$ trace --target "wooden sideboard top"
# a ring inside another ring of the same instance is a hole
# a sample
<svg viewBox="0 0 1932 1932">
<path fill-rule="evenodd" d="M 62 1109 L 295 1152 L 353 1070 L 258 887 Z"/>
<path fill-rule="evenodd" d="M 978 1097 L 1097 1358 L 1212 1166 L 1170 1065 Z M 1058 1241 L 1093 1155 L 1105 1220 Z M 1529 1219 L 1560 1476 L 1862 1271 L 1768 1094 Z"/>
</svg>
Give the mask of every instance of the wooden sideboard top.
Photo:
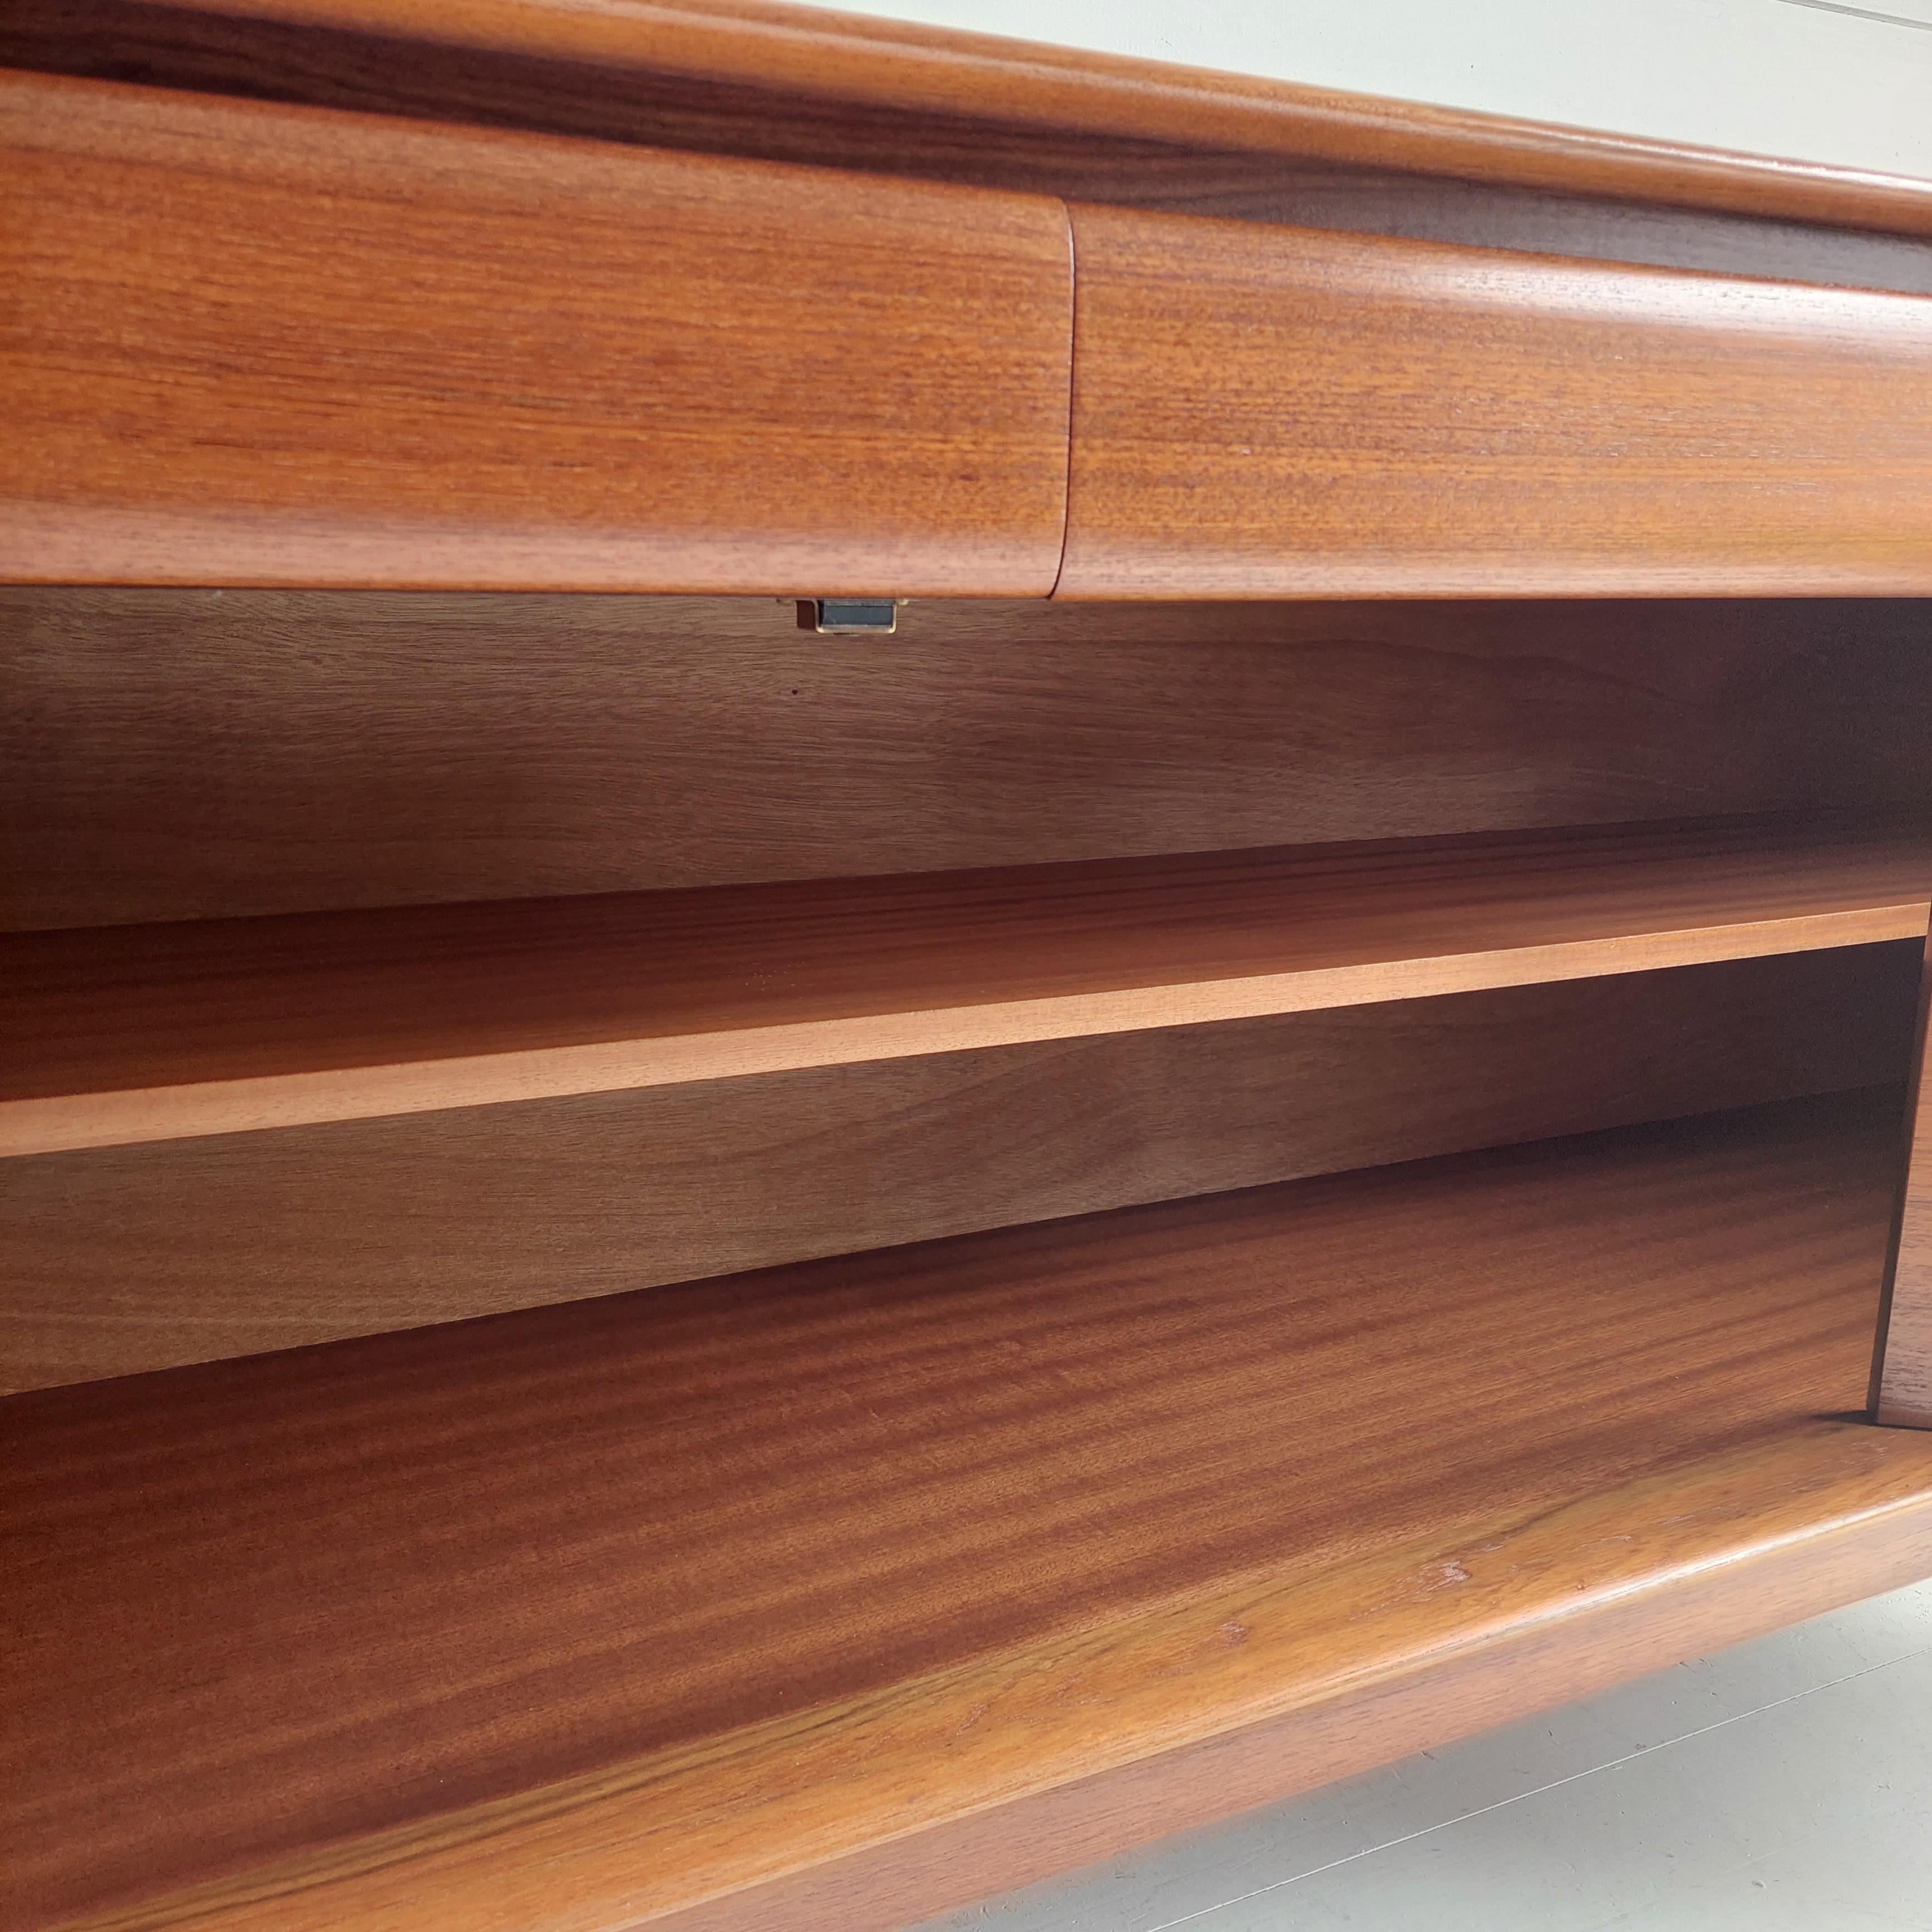
<svg viewBox="0 0 1932 1932">
<path fill-rule="evenodd" d="M 0 62 L 14 68 L 428 120 L 540 131 L 701 153 L 764 158 L 1146 208 L 1836 285 L 1932 292 L 1929 184 L 1646 142 L 966 35 L 950 35 L 793 6 L 373 5 L 204 8 L 137 0 L 14 0 L 0 19 Z"/>
<path fill-rule="evenodd" d="M 1918 235 L 1932 235 L 1932 181 L 1581 129 L 761 0 L 644 0 L 618 8 L 572 0 L 222 0 L 208 13 L 672 74 L 712 83 L 747 83 L 833 100 L 935 115 L 992 118 L 1067 134 L 1158 140 L 1180 146 L 1250 152 Z"/>
</svg>

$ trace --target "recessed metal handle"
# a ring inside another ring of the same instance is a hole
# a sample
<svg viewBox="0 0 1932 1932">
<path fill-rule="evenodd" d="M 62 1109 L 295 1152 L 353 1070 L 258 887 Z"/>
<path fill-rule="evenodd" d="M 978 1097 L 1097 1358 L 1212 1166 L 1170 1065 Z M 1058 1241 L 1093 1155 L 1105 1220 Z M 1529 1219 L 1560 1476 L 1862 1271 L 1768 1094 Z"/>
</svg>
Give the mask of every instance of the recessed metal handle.
<svg viewBox="0 0 1932 1932">
<path fill-rule="evenodd" d="M 798 626 L 826 635 L 891 635 L 896 630 L 897 604 L 891 599 L 826 598 L 800 600 L 797 605 Z"/>
</svg>

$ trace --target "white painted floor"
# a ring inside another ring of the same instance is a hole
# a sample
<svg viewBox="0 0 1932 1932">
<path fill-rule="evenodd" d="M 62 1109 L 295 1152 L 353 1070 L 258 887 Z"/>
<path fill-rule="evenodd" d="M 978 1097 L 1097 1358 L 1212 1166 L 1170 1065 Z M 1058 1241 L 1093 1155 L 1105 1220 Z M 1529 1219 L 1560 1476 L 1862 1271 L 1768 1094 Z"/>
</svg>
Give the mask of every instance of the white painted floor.
<svg viewBox="0 0 1932 1932">
<path fill-rule="evenodd" d="M 922 1932 L 1591 1932 L 1608 1928 L 1664 1928 L 1664 1932 L 1932 1931 L 1932 1582 L 1652 1677 L 1606 1695 L 1057 1881 L 929 1922 Z"/>
</svg>

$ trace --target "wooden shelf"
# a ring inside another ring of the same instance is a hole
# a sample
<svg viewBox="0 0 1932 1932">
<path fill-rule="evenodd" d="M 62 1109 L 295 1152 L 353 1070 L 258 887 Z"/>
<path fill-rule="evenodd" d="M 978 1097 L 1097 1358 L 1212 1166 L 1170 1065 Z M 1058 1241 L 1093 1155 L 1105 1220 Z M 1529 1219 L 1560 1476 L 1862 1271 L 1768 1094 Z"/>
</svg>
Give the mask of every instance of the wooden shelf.
<svg viewBox="0 0 1932 1932">
<path fill-rule="evenodd" d="M 14 1569 L 5 1796 L 9 1924 L 522 1927 L 567 1908 L 572 1924 L 878 1928 L 1492 1723 L 1906 1580 L 1932 1567 L 1932 1437 L 1846 1419 L 1862 1397 L 1894 1187 L 1900 1098 L 1880 1090 L 981 1235 L 454 1325 L 14 1397 L 0 1406 Z"/>
<path fill-rule="evenodd" d="M 0 1082 L 0 1153 L 21 1154 L 628 1088 L 1324 1008 L 1922 936 L 1927 929 L 1932 839 L 1917 831 L 1804 828 L 1754 821 L 1270 851 L 548 901 L 390 910 L 14 935 L 0 941 L 8 1031 L 19 1044 Z"/>
</svg>

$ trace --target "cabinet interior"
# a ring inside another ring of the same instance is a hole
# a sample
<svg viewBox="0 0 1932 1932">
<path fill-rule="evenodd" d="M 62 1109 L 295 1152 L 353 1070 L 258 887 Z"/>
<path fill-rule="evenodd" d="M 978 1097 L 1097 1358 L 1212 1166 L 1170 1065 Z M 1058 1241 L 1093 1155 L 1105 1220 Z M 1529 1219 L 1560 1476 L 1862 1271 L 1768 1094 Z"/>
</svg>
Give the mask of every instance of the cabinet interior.
<svg viewBox="0 0 1932 1932">
<path fill-rule="evenodd" d="M 1504 602 L 1130 605 L 914 602 L 890 638 L 814 635 L 773 599 L 22 589 L 1 593 L 14 687 L 6 958 L 21 1040 L 0 1102 L 20 1258 L 3 1313 L 8 1387 L 67 1384 L 1561 1136 L 1904 1084 L 1911 1056 L 1932 810 L 1916 727 L 1928 678 L 1922 606 L 1893 602 Z"/>
<path fill-rule="evenodd" d="M 162 1895 L 169 1923 L 271 1896 L 308 1924 L 320 1846 L 351 1844 L 377 1884 L 392 1837 L 614 1814 L 667 1914 L 812 1865 L 799 1778 L 836 1787 L 851 1856 L 915 1826 L 970 1863 L 971 1819 L 1168 1753 L 1220 1752 L 1200 1816 L 1321 1776 L 1456 1728 L 1427 1699 L 1431 1659 L 1486 1630 L 1517 1685 L 1568 1695 L 1612 1664 L 1521 1649 L 1559 1611 L 1614 1630 L 1658 1576 L 1752 1564 L 1798 1533 L 1918 1508 L 1924 1439 L 1858 1426 L 1894 1205 L 1931 872 L 1924 606 L 1906 602 L 910 602 L 890 638 L 817 636 L 771 598 L 52 588 L 0 591 L 10 687 L 5 966 L 18 1054 L 0 1098 L 12 1256 L 0 1319 L 14 1520 L 32 1541 L 22 1722 L 62 1732 L 19 1838 L 30 1922 L 53 1924 Z M 1918 1558 L 1834 1530 L 1818 1572 L 1879 1587 Z M 922 1786 L 938 1726 L 962 1736 L 992 1709 L 988 1747 Z M 1049 1869 L 1138 1813 L 1060 1814 Z M 1365 1680 L 1411 1687 L 1362 1716 Z M 1145 1829 L 1187 1822 L 1168 1786 Z"/>
</svg>

